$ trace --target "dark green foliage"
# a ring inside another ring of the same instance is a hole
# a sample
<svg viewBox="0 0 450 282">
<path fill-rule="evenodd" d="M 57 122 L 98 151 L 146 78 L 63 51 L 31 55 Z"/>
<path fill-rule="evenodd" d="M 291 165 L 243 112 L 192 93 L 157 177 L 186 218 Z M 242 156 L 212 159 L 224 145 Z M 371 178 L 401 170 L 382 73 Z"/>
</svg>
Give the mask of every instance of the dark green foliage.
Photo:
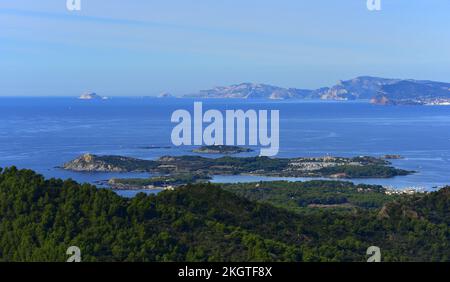
<svg viewBox="0 0 450 282">
<path fill-rule="evenodd" d="M 341 166 L 329 167 L 320 169 L 319 172 L 324 175 L 328 176 L 336 174 L 345 174 L 345 178 L 366 178 L 372 176 L 379 178 L 389 178 L 397 176 L 407 175 L 412 172 L 388 166 L 382 165 L 366 165 L 362 166 L 358 165 L 343 165 Z"/>
<path fill-rule="evenodd" d="M 148 171 L 157 167 L 157 164 L 153 161 L 119 156 L 103 156 L 91 155 L 93 159 L 94 159 L 98 162 L 104 163 L 127 171 Z"/>
<path fill-rule="evenodd" d="M 207 175 L 203 174 L 197 174 L 185 173 L 183 174 L 173 174 L 169 175 L 159 176 L 148 178 L 134 178 L 112 179 L 109 182 L 110 186 L 121 189 L 137 187 L 138 188 L 151 185 L 155 186 L 160 187 L 171 185 L 177 186 L 179 185 L 186 184 L 199 183 L 206 182 L 212 178 Z"/>
<path fill-rule="evenodd" d="M 380 208 L 386 203 L 400 197 L 397 195 L 386 195 L 384 187 L 373 185 L 356 185 L 350 182 L 334 181 L 318 181 L 296 182 L 277 181 L 275 182 L 245 183 L 233 184 L 224 184 L 224 189 L 228 190 L 240 196 L 242 196 L 252 201 L 262 202 L 289 209 L 293 211 L 307 211 L 311 205 L 316 205 L 333 206 L 345 208 L 362 208 L 369 209 Z"/>
<path fill-rule="evenodd" d="M 195 152 L 200 153 L 223 154 L 234 154 L 254 151 L 250 149 L 237 146 L 223 145 L 209 145 L 207 146 L 201 146 L 200 148 L 192 150 Z"/>
<path fill-rule="evenodd" d="M 289 159 L 283 159 L 264 157 L 248 157 L 242 158 L 226 156 L 214 159 L 212 158 L 206 158 L 198 156 L 183 156 L 179 157 L 164 157 L 159 160 L 160 163 L 165 164 L 172 164 L 177 166 L 177 170 L 184 171 L 199 171 L 210 175 L 219 174 L 235 174 L 246 173 L 256 171 L 268 172 L 275 171 L 281 171 L 287 167 L 289 163 Z"/>
<path fill-rule="evenodd" d="M 73 245 L 80 247 L 83 261 L 364 261 L 367 247 L 373 245 L 381 247 L 383 260 L 401 260 L 448 261 L 450 252 L 449 242 L 448 209 L 449 188 L 419 198 L 405 199 L 395 204 L 417 212 L 417 217 L 395 212 L 395 206 L 383 208 L 382 212 L 358 209 L 343 214 L 315 208 L 310 214 L 293 212 L 263 203 L 256 203 L 215 186 L 206 184 L 192 185 L 150 196 L 140 194 L 132 199 L 125 199 L 108 190 L 78 184 L 72 181 L 47 180 L 31 171 L 9 168 L 0 172 L 0 261 L 66 261 L 66 248 Z"/>
<path fill-rule="evenodd" d="M 233 157 L 223 157 L 215 160 L 215 165 L 220 166 L 228 166 L 233 169 L 232 172 L 236 174 L 248 172 L 260 171 L 269 172 L 276 171 L 280 171 L 286 168 L 289 163 L 289 159 L 278 158 L 260 157 L 235 158 Z"/>
</svg>

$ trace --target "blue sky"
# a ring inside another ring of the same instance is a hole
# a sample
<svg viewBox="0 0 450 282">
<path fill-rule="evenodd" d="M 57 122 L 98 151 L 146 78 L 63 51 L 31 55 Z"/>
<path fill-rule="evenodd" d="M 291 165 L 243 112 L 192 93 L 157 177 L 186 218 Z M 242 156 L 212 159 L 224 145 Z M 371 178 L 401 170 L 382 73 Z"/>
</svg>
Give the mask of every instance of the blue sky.
<svg viewBox="0 0 450 282">
<path fill-rule="evenodd" d="M 382 0 L 382 10 L 378 12 L 367 11 L 366 0 L 170 0 L 82 0 L 82 10 L 78 12 L 66 11 L 66 0 L 0 0 L 0 96 L 78 95 L 85 91 L 94 91 L 105 96 L 154 95 L 166 91 L 179 95 L 215 86 L 246 82 L 268 83 L 286 87 L 313 88 L 334 84 L 338 80 L 363 75 L 450 81 L 450 0 Z"/>
</svg>

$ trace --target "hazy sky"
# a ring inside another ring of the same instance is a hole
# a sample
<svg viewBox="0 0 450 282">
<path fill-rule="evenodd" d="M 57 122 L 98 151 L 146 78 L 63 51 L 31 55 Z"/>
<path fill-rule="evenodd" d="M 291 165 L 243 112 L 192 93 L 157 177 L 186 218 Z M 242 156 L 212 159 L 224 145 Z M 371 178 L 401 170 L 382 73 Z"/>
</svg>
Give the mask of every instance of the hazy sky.
<svg viewBox="0 0 450 282">
<path fill-rule="evenodd" d="M 363 75 L 450 81 L 450 0 L 382 0 L 382 10 L 378 12 L 367 11 L 366 0 L 160 0 L 81 0 L 82 10 L 78 12 L 67 12 L 65 0 L 0 0 L 0 96 L 33 95 L 77 95 L 89 89 L 105 96 L 126 95 L 156 95 L 164 90 L 179 95 L 214 86 L 245 82 L 268 83 L 286 87 L 313 88 L 334 84 L 338 80 Z"/>
</svg>

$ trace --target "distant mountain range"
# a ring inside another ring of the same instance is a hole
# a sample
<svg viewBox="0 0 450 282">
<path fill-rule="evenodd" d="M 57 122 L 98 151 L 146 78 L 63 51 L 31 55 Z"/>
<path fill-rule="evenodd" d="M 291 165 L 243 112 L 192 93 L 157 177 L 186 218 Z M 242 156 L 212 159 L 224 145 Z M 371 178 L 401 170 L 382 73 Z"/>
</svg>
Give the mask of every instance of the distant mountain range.
<svg viewBox="0 0 450 282">
<path fill-rule="evenodd" d="M 437 82 L 424 80 L 400 79 L 390 79 L 366 76 L 361 76 L 350 80 L 340 81 L 335 85 L 331 87 L 325 87 L 314 90 L 290 88 L 285 88 L 264 84 L 245 83 L 222 87 L 218 87 L 208 90 L 203 90 L 197 93 L 186 95 L 183 97 L 210 98 L 235 98 L 252 99 L 256 98 L 263 99 L 311 99 L 334 100 L 349 100 L 366 99 L 375 104 L 405 104 L 450 105 L 450 83 Z"/>
</svg>

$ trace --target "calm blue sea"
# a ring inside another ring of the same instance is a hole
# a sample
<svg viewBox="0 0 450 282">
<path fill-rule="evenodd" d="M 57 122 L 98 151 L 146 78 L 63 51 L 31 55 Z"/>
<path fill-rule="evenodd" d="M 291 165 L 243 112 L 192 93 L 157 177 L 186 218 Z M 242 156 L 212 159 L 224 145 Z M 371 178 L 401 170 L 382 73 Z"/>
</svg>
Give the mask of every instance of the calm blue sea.
<svg viewBox="0 0 450 282">
<path fill-rule="evenodd" d="M 170 121 L 171 113 L 177 109 L 193 110 L 193 99 L 115 98 L 107 100 L 84 101 L 73 98 L 0 98 L 0 167 L 12 166 L 32 169 L 48 177 L 72 178 L 78 181 L 94 183 L 114 177 L 125 177 L 148 176 L 144 174 L 78 173 L 61 170 L 57 167 L 83 153 L 123 155 L 146 159 L 154 159 L 164 155 L 178 155 L 193 154 L 190 147 L 175 147 L 171 144 L 170 135 L 174 125 Z M 450 107 L 440 106 L 376 106 L 363 102 L 315 102 L 223 100 L 203 100 L 203 108 L 220 110 L 233 109 L 263 109 L 280 111 L 280 150 L 279 157 L 320 156 L 327 154 L 340 156 L 400 154 L 406 159 L 393 161 L 396 166 L 419 172 L 413 175 L 381 180 L 377 179 L 354 180 L 358 182 L 384 185 L 398 188 L 423 187 L 431 190 L 450 183 Z M 243 176 L 216 176 L 214 182 L 254 181 L 267 178 Z M 120 191 L 121 195 L 132 196 L 135 192 Z"/>
</svg>

